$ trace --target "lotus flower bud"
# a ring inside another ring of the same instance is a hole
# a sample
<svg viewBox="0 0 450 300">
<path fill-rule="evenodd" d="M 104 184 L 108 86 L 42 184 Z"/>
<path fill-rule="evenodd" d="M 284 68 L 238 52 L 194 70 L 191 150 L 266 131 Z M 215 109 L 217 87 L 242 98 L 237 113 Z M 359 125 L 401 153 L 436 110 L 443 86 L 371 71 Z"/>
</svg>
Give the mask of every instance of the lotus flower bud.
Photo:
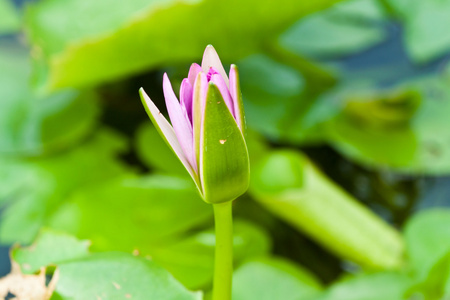
<svg viewBox="0 0 450 300">
<path fill-rule="evenodd" d="M 245 120 L 237 67 L 232 64 L 228 77 L 214 48 L 210 44 L 205 50 L 201 66 L 195 63 L 191 66 L 187 77 L 181 83 L 179 101 L 173 90 L 167 74 L 163 76 L 163 88 L 165 100 L 171 124 L 164 117 L 141 87 L 140 92 L 141 99 L 151 120 L 160 134 L 182 163 L 194 181 L 203 199 L 209 203 L 219 203 L 233 200 L 244 193 L 248 189 L 249 179 L 249 160 L 247 148 L 244 136 Z"/>
</svg>

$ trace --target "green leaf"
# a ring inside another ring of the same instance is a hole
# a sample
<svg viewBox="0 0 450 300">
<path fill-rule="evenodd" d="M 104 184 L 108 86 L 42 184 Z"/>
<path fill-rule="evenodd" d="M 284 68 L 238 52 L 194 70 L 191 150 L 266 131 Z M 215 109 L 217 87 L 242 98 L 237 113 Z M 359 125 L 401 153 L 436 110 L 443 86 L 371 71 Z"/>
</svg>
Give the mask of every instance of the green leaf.
<svg viewBox="0 0 450 300">
<path fill-rule="evenodd" d="M 66 261 L 83 257 L 88 256 L 89 241 L 81 241 L 65 233 L 64 233 L 46 229 L 41 231 L 34 244 L 25 248 L 13 248 L 11 252 L 11 258 L 19 264 L 23 273 L 31 274 L 40 270 L 40 268 L 50 265 L 57 265 Z"/>
<path fill-rule="evenodd" d="M 9 0 L 0 0 L 0 35 L 3 34 L 8 34 L 18 32 L 21 26 L 21 21 L 18 13 L 13 6 L 12 2 Z"/>
<path fill-rule="evenodd" d="M 79 241 L 68 235 L 52 231 L 44 231 L 34 246 L 26 248 L 18 248 L 13 251 L 13 259 L 22 266 L 28 265 L 28 272 L 49 264 L 56 265 L 54 276 L 58 276 L 55 291 L 51 299 L 72 300 L 83 299 L 141 299 L 182 300 L 198 300 L 202 298 L 200 292 L 189 292 L 165 270 L 152 261 L 121 252 L 110 252 L 91 254 L 87 252 L 87 242 Z"/>
<path fill-rule="evenodd" d="M 96 185 L 103 181 L 130 170 L 116 159 L 116 155 L 126 149 L 126 142 L 123 137 L 114 132 L 103 129 L 77 148 L 52 156 L 39 159 L 12 159 L 8 157 L 0 157 L 2 168 L 0 168 L 0 178 L 6 180 L 0 182 L 0 190 L 6 187 L 5 198 L 0 201 L 10 201 L 11 203 L 3 213 L 0 223 L 0 239 L 2 243 L 10 244 L 15 242 L 30 243 L 38 232 L 40 227 L 48 223 L 49 218 L 62 203 L 75 191 L 89 185 Z"/>
<path fill-rule="evenodd" d="M 329 74 L 309 62 L 303 58 L 280 47 L 274 46 L 269 49 L 271 57 L 261 54 L 252 55 L 243 60 L 238 62 L 241 74 L 243 95 L 245 102 L 246 117 L 249 129 L 255 130 L 267 136 L 272 140 L 300 144 L 315 142 L 323 142 L 326 136 L 324 130 L 327 121 L 337 113 L 335 105 L 328 103 L 323 106 L 323 100 L 317 97 L 330 87 L 332 80 Z"/>
<path fill-rule="evenodd" d="M 147 299 L 170 300 L 198 300 L 202 299 L 200 292 L 189 292 L 165 270 L 158 266 L 155 262 L 123 253 L 117 252 L 110 252 L 108 253 L 97 253 L 84 258 L 64 263 L 58 266 L 59 272 L 59 278 L 55 292 L 63 299 L 77 300 L 94 299 L 102 298 L 103 299 Z"/>
<path fill-rule="evenodd" d="M 383 93 L 368 89 L 359 91 L 354 86 L 341 94 L 329 98 L 324 104 L 338 100 L 344 108 L 339 116 L 328 122 L 327 126 L 331 144 L 340 152 L 351 159 L 371 168 L 391 169 L 396 172 L 418 174 L 442 175 L 450 173 L 450 137 L 447 128 L 450 103 L 444 99 L 450 98 L 450 92 L 446 79 L 442 78 L 427 78 L 405 84 Z"/>
<path fill-rule="evenodd" d="M 190 180 L 160 175 L 152 175 L 147 177 L 123 176 L 79 191 L 57 211 L 49 222 L 51 227 L 70 232 L 78 237 L 91 240 L 93 244 L 91 249 L 99 251 L 117 250 L 127 252 L 137 250 L 144 254 L 151 254 L 154 245 L 165 242 L 182 233 L 209 220 L 212 215 L 212 207 L 204 203 Z"/>
<path fill-rule="evenodd" d="M 412 295 L 412 297 L 418 298 L 420 294 L 423 298 L 421 299 L 438 300 L 447 299 L 450 295 L 450 252 L 448 252 L 440 258 L 436 262 L 429 270 L 429 272 L 424 272 L 419 278 L 419 282 L 417 283 L 409 289 L 408 294 Z"/>
<path fill-rule="evenodd" d="M 233 274 L 233 300 L 251 300 L 255 299 L 262 300 L 268 300 L 279 299 L 288 300 L 309 299 L 313 296 L 319 294 L 321 290 L 321 285 L 315 277 L 307 271 L 283 259 L 268 258 L 251 260 L 239 267 Z"/>
<path fill-rule="evenodd" d="M 65 149 L 77 143 L 89 133 L 97 122 L 99 110 L 96 95 L 89 91 L 85 92 L 71 89 L 48 95 L 42 95 L 31 89 L 30 84 L 30 68 L 28 54 L 26 50 L 16 45 L 2 45 L 0 49 L 0 98 L 0 154 L 17 155 L 30 155 L 34 156 Z"/>
<path fill-rule="evenodd" d="M 191 289 L 203 288 L 211 283 L 214 265 L 215 236 L 213 228 L 208 230 L 196 233 L 184 239 L 180 240 L 168 245 L 157 247 L 153 249 L 151 255 L 154 260 L 168 270 L 181 282 L 187 287 Z M 234 236 L 233 240 L 234 246 L 234 260 L 236 265 L 245 260 L 255 257 L 266 255 L 270 249 L 270 240 L 266 233 L 254 225 L 237 219 L 234 223 Z"/>
<path fill-rule="evenodd" d="M 402 262 L 403 250 L 403 242 L 398 232 L 336 185 L 327 178 L 309 161 L 304 156 L 297 152 L 285 150 L 273 152 L 260 162 L 252 172 L 252 179 L 250 192 L 254 198 L 272 212 L 312 238 L 334 253 L 343 258 L 356 262 L 367 268 L 385 269 L 398 268 Z"/>
<path fill-rule="evenodd" d="M 176 156 L 173 151 L 169 148 L 153 125 L 149 122 L 145 122 L 138 130 L 135 142 L 137 154 L 140 159 L 145 165 L 158 171 L 182 176 L 186 176 L 188 174 L 180 161 Z"/>
<path fill-rule="evenodd" d="M 364 274 L 339 282 L 333 285 L 321 296 L 316 299 L 319 300 L 381 300 L 396 300 L 405 299 L 404 296 L 411 284 L 411 280 L 406 276 L 404 274 L 392 272 L 379 272 L 381 273 Z"/>
<path fill-rule="evenodd" d="M 242 195 L 248 189 L 250 171 L 249 168 L 249 159 L 247 147 L 242 133 L 238 127 L 236 121 L 229 110 L 217 86 L 210 84 L 208 90 L 201 133 L 199 167 L 200 176 L 204 200 L 209 203 L 219 203 L 233 200 Z"/>
<path fill-rule="evenodd" d="M 407 249 L 409 261 L 417 274 L 423 274 L 429 270 L 433 265 L 447 253 L 450 251 L 450 210 L 448 209 L 438 208 L 440 209 L 432 209 L 421 212 L 412 217 L 405 226 L 404 233 Z"/>
<path fill-rule="evenodd" d="M 443 55 L 450 50 L 450 37 L 445 30 L 450 26 L 450 22 L 448 15 L 450 12 L 450 1 L 446 0 L 433 0 L 429 1 L 413 0 L 409 1 L 399 0 L 387 0 L 395 16 L 401 20 L 405 29 L 405 41 L 408 53 L 414 62 L 419 63 L 426 63 Z"/>
<path fill-rule="evenodd" d="M 378 3 L 373 0 L 354 0 L 335 4 L 331 7 L 323 11 L 311 15 L 298 21 L 291 27 L 280 37 L 280 41 L 283 46 L 299 54 L 317 58 L 320 57 L 329 57 L 347 55 L 362 51 L 384 40 L 386 36 L 384 29 L 380 24 L 384 18 L 383 13 Z"/>
<path fill-rule="evenodd" d="M 199 59 L 205 45 L 212 44 L 220 51 L 222 60 L 231 62 L 243 57 L 259 48 L 262 42 L 275 36 L 295 20 L 310 13 L 327 7 L 338 0 L 320 0 L 312 2 L 300 2 L 289 0 L 262 3 L 255 0 L 244 2 L 234 0 L 221 3 L 211 0 L 179 2 L 174 0 L 154 1 L 135 0 L 121 3 L 111 0 L 92 1 L 86 0 L 71 0 L 62 2 L 57 0 L 45 0 L 29 6 L 26 15 L 26 27 L 37 54 L 37 59 L 44 68 L 40 80 L 46 87 L 51 89 L 68 86 L 90 85 L 144 70 L 171 61 L 191 62 Z M 207 21 L 197 16 L 214 16 Z"/>
</svg>

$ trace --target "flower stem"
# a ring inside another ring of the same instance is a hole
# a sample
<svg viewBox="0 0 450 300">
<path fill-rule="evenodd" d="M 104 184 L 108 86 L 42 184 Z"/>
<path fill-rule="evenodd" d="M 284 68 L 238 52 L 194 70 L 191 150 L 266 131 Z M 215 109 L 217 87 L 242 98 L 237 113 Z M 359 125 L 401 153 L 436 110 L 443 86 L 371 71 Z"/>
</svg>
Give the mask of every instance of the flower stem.
<svg viewBox="0 0 450 300">
<path fill-rule="evenodd" d="M 232 281 L 233 261 L 233 255 L 232 253 L 233 249 L 232 216 L 232 201 L 221 203 L 213 204 L 214 210 L 216 239 L 215 256 L 214 279 L 213 282 L 213 300 L 231 300 Z"/>
</svg>

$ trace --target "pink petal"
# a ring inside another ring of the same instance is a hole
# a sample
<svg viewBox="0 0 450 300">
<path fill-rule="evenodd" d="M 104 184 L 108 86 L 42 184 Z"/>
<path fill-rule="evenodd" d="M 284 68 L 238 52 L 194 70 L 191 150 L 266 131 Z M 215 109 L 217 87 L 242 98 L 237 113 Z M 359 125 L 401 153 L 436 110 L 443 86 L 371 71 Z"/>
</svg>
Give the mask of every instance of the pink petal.
<svg viewBox="0 0 450 300">
<path fill-rule="evenodd" d="M 228 108 L 233 116 L 234 116 L 234 105 L 229 91 L 224 80 L 220 74 L 212 74 L 210 82 L 214 83 L 218 88 Z"/>
<path fill-rule="evenodd" d="M 233 100 L 234 110 L 235 114 L 235 118 L 239 127 L 242 131 L 244 127 L 243 112 L 241 111 L 242 107 L 241 108 L 242 103 L 240 103 L 242 100 L 242 95 L 240 94 L 239 81 L 237 69 L 236 65 L 232 64 L 230 70 L 230 78 L 229 76 L 230 84 L 230 93 Z"/>
<path fill-rule="evenodd" d="M 205 73 L 201 72 L 197 76 L 193 89 L 193 106 L 192 104 L 193 110 L 192 114 L 193 120 L 193 125 L 194 143 L 195 156 L 198 162 L 199 155 L 200 151 L 200 143 L 199 145 L 201 130 L 201 126 L 202 126 L 207 93 L 208 89 L 208 83 L 207 78 Z"/>
<path fill-rule="evenodd" d="M 193 88 L 188 79 L 186 78 L 182 81 L 180 89 L 180 102 L 182 109 L 186 114 L 191 124 L 192 124 L 192 104 L 193 92 Z"/>
<path fill-rule="evenodd" d="M 189 83 L 193 86 L 197 77 L 198 73 L 200 73 L 202 70 L 201 66 L 195 63 L 193 63 L 190 68 L 189 70 L 188 77 Z"/>
<path fill-rule="evenodd" d="M 174 152 L 180 160 L 193 179 L 198 188 L 200 186 L 199 181 L 197 173 L 189 162 L 178 140 L 175 132 L 173 128 L 160 112 L 153 102 L 145 92 L 142 87 L 139 91 L 142 101 L 151 120 L 154 125 L 160 134 L 169 146 Z"/>
<path fill-rule="evenodd" d="M 170 118 L 173 127 L 176 135 L 186 157 L 193 168 L 197 173 L 197 165 L 194 152 L 193 139 L 193 135 L 192 128 L 186 114 L 183 113 L 181 106 L 173 90 L 169 78 L 165 72 L 163 80 L 163 90 L 167 108 Z"/>
<path fill-rule="evenodd" d="M 224 69 L 219 57 L 217 53 L 212 45 L 208 45 L 205 50 L 203 57 L 202 64 L 202 68 L 205 73 L 209 71 L 211 67 L 216 69 L 223 78 L 225 82 L 227 87 L 229 86 L 229 83 L 227 75 Z"/>
</svg>

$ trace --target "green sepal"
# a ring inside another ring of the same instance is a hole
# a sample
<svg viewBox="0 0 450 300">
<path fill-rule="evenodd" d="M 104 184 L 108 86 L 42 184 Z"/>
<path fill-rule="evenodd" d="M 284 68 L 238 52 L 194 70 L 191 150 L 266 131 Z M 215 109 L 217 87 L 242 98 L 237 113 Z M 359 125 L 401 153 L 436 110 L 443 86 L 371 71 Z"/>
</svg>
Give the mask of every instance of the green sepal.
<svg viewBox="0 0 450 300">
<path fill-rule="evenodd" d="M 233 200 L 240 196 L 247 190 L 249 183 L 249 160 L 247 148 L 244 137 L 216 85 L 210 83 L 208 89 L 204 115 L 200 146 L 200 157 L 199 166 L 204 200 L 209 203 L 220 203 Z"/>
</svg>

